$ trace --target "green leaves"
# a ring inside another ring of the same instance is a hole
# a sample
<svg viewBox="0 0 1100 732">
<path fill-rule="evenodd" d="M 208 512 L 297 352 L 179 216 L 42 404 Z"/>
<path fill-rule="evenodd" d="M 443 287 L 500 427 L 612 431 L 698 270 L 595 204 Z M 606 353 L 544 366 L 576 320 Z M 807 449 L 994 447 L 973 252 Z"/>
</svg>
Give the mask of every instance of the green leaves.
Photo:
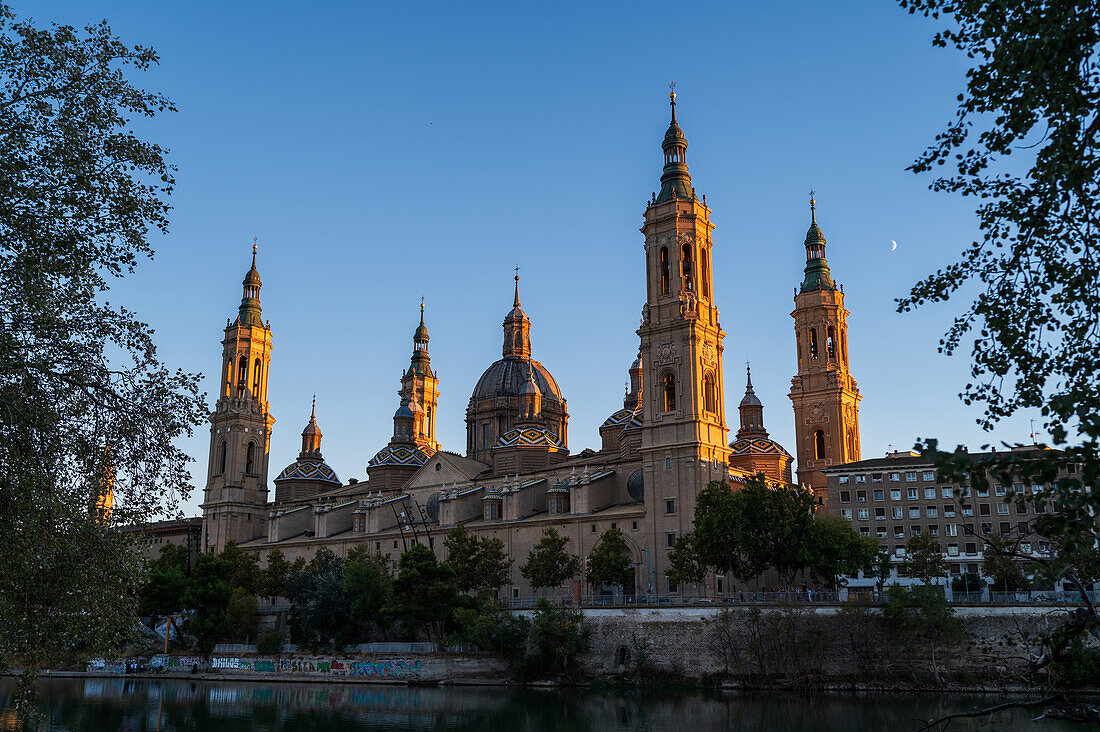
<svg viewBox="0 0 1100 732">
<path fill-rule="evenodd" d="M 594 590 L 606 585 L 614 586 L 624 589 L 634 583 L 634 567 L 622 531 L 617 528 L 609 528 L 603 533 L 587 559 L 585 574 L 587 584 Z"/>
<path fill-rule="evenodd" d="M 565 550 L 569 541 L 568 537 L 562 535 L 552 528 L 546 528 L 539 542 L 533 547 L 527 563 L 520 567 L 521 574 L 528 580 L 534 589 L 559 587 L 579 572 L 580 568 L 579 559 Z"/>
<path fill-rule="evenodd" d="M 502 586 L 508 583 L 513 560 L 505 555 L 503 542 L 497 537 L 480 537 L 470 534 L 463 525 L 459 524 L 448 533 L 444 541 L 447 554 L 447 561 L 454 570 L 459 590 L 463 593 L 489 591 L 494 593 Z"/>
</svg>

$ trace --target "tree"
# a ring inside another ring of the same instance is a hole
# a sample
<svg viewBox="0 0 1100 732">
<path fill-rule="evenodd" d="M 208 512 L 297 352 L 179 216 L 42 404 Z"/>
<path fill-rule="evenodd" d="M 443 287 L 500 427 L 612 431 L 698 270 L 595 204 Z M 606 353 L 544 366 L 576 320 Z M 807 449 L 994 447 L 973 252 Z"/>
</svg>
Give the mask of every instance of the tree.
<svg viewBox="0 0 1100 732">
<path fill-rule="evenodd" d="M 983 574 L 990 579 L 991 587 L 994 591 L 1008 592 L 1019 590 L 1027 590 L 1030 585 L 1019 560 L 1012 557 L 1014 544 L 1009 538 L 998 535 L 992 535 L 986 543 L 982 568 Z"/>
<path fill-rule="evenodd" d="M 253 595 L 259 594 L 262 589 L 263 581 L 262 571 L 259 566 L 259 561 L 256 556 L 245 552 L 237 546 L 234 541 L 228 542 L 220 555 L 221 560 L 227 563 L 230 583 L 233 587 L 242 589 L 246 594 Z"/>
<path fill-rule="evenodd" d="M 533 589 L 558 587 L 578 573 L 580 568 L 580 563 L 577 557 L 567 552 L 566 547 L 570 538 L 560 534 L 554 528 L 546 528 L 540 540 L 532 549 L 527 562 L 520 569 L 521 575 L 529 581 Z"/>
<path fill-rule="evenodd" d="M 840 586 L 843 576 L 853 576 L 862 571 L 869 571 L 874 567 L 879 548 L 875 540 L 861 535 L 853 529 L 849 522 L 837 516 L 814 516 L 811 526 L 808 559 L 811 575 L 833 587 Z"/>
<path fill-rule="evenodd" d="M 583 614 L 576 610 L 554 607 L 547 599 L 539 598 L 529 631 L 534 652 L 532 657 L 525 660 L 525 665 L 529 666 L 529 674 L 538 677 L 562 678 L 571 681 L 580 677 L 579 657 L 588 651 L 591 631 L 584 623 Z"/>
<path fill-rule="evenodd" d="M 670 583 L 677 586 L 684 583 L 697 584 L 703 581 L 706 575 L 707 567 L 703 564 L 699 554 L 694 545 L 694 532 L 688 532 L 678 537 L 668 557 L 669 567 L 664 571 Z"/>
<path fill-rule="evenodd" d="M 399 619 L 404 630 L 412 636 L 425 632 L 431 640 L 443 643 L 446 622 L 450 619 L 458 600 L 458 589 L 454 571 L 447 563 L 439 563 L 431 549 L 416 543 L 400 556 L 398 574 L 393 583 L 393 593 L 389 612 L 393 618 Z"/>
<path fill-rule="evenodd" d="M 384 555 L 370 553 L 366 546 L 359 546 L 350 551 L 344 569 L 344 589 L 350 601 L 350 619 L 362 628 L 387 625 L 385 614 L 385 609 L 391 597 L 393 583 L 388 562 Z"/>
<path fill-rule="evenodd" d="M 1043 558 L 1015 548 L 1008 551 L 1050 580 L 1064 578 L 1085 595 L 1076 567 L 1098 539 L 1095 518 L 1100 507 L 1100 328 L 1100 252 L 1095 243 L 1100 217 L 1100 121 L 1095 110 L 1100 88 L 1100 7 L 1093 3 L 1053 3 L 1031 0 L 1008 4 L 986 0 L 899 0 L 909 12 L 949 21 L 932 43 L 964 52 L 972 62 L 954 119 L 910 168 L 914 173 L 938 172 L 930 188 L 975 198 L 982 237 L 965 248 L 960 259 L 918 282 L 898 304 L 899 312 L 971 294 L 940 344 L 946 355 L 970 347 L 972 377 L 960 396 L 985 408 L 979 422 L 986 430 L 1023 409 L 1038 409 L 1059 451 L 1004 452 L 974 458 L 961 449 L 946 454 L 932 438 L 918 447 L 935 458 L 943 481 L 969 477 L 979 489 L 993 479 L 1010 486 L 1015 481 L 1044 486 L 1041 491 L 1014 500 L 1033 503 L 1057 502 L 1059 513 L 1040 517 L 1029 540 L 1049 542 L 1053 551 Z M 1046 651 L 1028 663 L 1035 672 L 1060 659 L 1077 635 L 1100 632 L 1100 616 L 1087 596 L 1083 610 L 1047 639 Z"/>
<path fill-rule="evenodd" d="M 112 525 L 136 525 L 175 511 L 176 501 L 189 493 L 188 457 L 174 444 L 207 417 L 196 376 L 165 368 L 158 359 L 151 330 L 126 309 L 107 302 L 111 280 L 132 273 L 140 256 L 151 256 L 150 230 L 166 231 L 173 172 L 162 148 L 139 137 L 130 121 L 175 109 L 165 96 L 133 86 L 131 78 L 159 62 L 153 49 L 123 44 L 104 21 L 79 31 L 69 26 L 34 27 L 0 3 L 0 293 L 0 536 L 0 670 L 18 663 L 26 691 L 38 669 L 62 662 L 71 652 L 108 653 L 132 633 L 144 560 Z M 105 510 L 107 493 L 114 497 L 112 510 Z"/>
<path fill-rule="evenodd" d="M 883 609 L 883 616 L 894 629 L 915 644 L 927 647 L 929 667 L 938 685 L 942 683 L 940 673 L 940 659 L 944 651 L 964 634 L 961 625 L 941 587 L 934 585 L 920 585 L 909 587 L 893 585 L 888 588 L 887 601 Z"/>
<path fill-rule="evenodd" d="M 906 547 L 905 571 L 910 576 L 927 582 L 932 579 L 946 577 L 948 569 L 945 557 L 941 552 L 938 540 L 927 533 L 922 533 L 911 537 L 907 542 Z"/>
<path fill-rule="evenodd" d="M 234 638 L 240 642 L 247 643 L 251 640 L 254 633 L 258 611 L 258 602 L 256 596 L 247 592 L 244 588 L 234 587 L 226 609 L 226 613 Z"/>
<path fill-rule="evenodd" d="M 469 533 L 463 524 L 459 524 L 448 533 L 444 541 L 447 554 L 447 560 L 455 574 L 460 592 L 477 594 L 483 591 L 497 592 L 499 588 L 509 582 L 513 560 L 506 555 L 503 542 L 497 537 L 480 537 Z"/>
<path fill-rule="evenodd" d="M 188 579 L 188 550 L 184 547 L 168 543 L 161 550 L 159 558 L 148 563 L 145 581 L 140 593 L 139 612 L 144 616 L 160 617 L 178 612 L 184 609 L 184 602 Z"/>
<path fill-rule="evenodd" d="M 889 579 L 893 566 L 891 555 L 887 548 L 880 546 L 877 551 L 871 569 L 877 581 L 880 593 L 885 586 L 886 580 Z"/>
<path fill-rule="evenodd" d="M 292 576 L 288 584 L 287 597 L 291 605 L 289 625 L 293 642 L 317 649 L 340 648 L 348 641 L 349 627 L 350 601 L 345 591 L 344 560 L 323 546 L 308 564 Z"/>
<path fill-rule="evenodd" d="M 628 548 L 621 530 L 616 527 L 605 530 L 589 555 L 586 570 L 586 582 L 594 590 L 605 585 L 616 586 L 625 591 L 626 587 L 633 585 L 635 571 Z"/>
<path fill-rule="evenodd" d="M 292 565 L 280 550 L 274 549 L 267 557 L 267 563 L 261 574 L 259 594 L 272 600 L 280 596 L 285 596 L 289 580 L 292 573 Z"/>
<path fill-rule="evenodd" d="M 218 555 L 204 553 L 197 556 L 192 574 L 188 580 L 184 601 L 186 607 L 194 611 L 187 623 L 186 630 L 196 637 L 200 648 L 207 650 L 220 641 L 227 640 L 234 630 L 233 623 L 226 613 L 233 595 L 233 588 L 230 582 L 231 566 Z"/>
</svg>

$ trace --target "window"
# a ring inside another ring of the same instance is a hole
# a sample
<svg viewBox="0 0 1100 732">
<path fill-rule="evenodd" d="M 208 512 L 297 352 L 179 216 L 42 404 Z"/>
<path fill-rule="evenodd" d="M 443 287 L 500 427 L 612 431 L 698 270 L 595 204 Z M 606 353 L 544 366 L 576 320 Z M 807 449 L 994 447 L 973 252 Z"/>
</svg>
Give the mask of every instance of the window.
<svg viewBox="0 0 1100 732">
<path fill-rule="evenodd" d="M 947 536 L 957 536 L 957 524 L 951 523 L 945 525 L 945 532 Z"/>
<path fill-rule="evenodd" d="M 905 534 L 904 527 L 896 524 L 893 528 L 893 534 L 895 538 L 904 538 Z"/>
<path fill-rule="evenodd" d="M 916 472 L 906 472 L 905 477 L 905 482 L 916 482 L 917 478 Z"/>
<path fill-rule="evenodd" d="M 811 360 L 816 360 L 818 357 L 818 349 L 816 333 L 816 329 L 811 328 L 809 332 L 809 351 Z"/>
<path fill-rule="evenodd" d="M 872 483 L 883 483 L 883 474 L 879 473 L 873 473 L 872 476 Z"/>
<path fill-rule="evenodd" d="M 590 528 L 590 533 L 597 533 L 597 526 L 596 524 L 592 524 Z"/>
<path fill-rule="evenodd" d="M 856 494 L 856 498 L 857 502 L 867 502 L 867 494 L 866 490 L 859 490 Z"/>
<path fill-rule="evenodd" d="M 676 538 L 676 532 L 667 532 L 666 535 L 666 548 L 672 548 L 675 546 Z"/>
<path fill-rule="evenodd" d="M 232 368 L 233 364 L 232 359 L 227 359 L 225 367 L 224 397 L 232 397 L 232 378 L 233 380 Z"/>
<path fill-rule="evenodd" d="M 1008 504 L 1002 503 L 997 505 L 997 515 L 1009 515 L 1009 508 Z"/>
<path fill-rule="evenodd" d="M 669 295 L 669 259 L 667 247 L 662 247 L 660 251 L 660 295 Z"/>
<path fill-rule="evenodd" d="M 841 509 L 840 513 L 842 518 L 851 521 L 852 519 L 852 509 Z"/>
<path fill-rule="evenodd" d="M 702 270 L 700 276 L 702 287 L 702 293 L 704 298 L 710 298 L 710 277 L 709 256 L 705 246 L 701 251 L 701 260 Z"/>
<path fill-rule="evenodd" d="M 241 356 L 239 360 L 238 368 L 237 399 L 243 398 L 247 381 L 248 362 L 246 356 Z"/>
<path fill-rule="evenodd" d="M 875 520 L 885 520 L 886 518 L 885 507 L 875 507 Z"/>
<path fill-rule="evenodd" d="M 682 244 L 681 256 L 684 290 L 691 292 L 695 291 L 694 276 L 694 264 L 692 254 L 692 247 L 689 243 Z"/>
<path fill-rule="evenodd" d="M 381 542 L 376 540 L 375 545 L 375 551 L 380 553 L 381 549 Z"/>
<path fill-rule="evenodd" d="M 1011 526 L 1010 522 L 1000 522 L 999 527 L 999 533 L 1004 534 L 1009 534 L 1011 531 Z"/>
<path fill-rule="evenodd" d="M 890 473 L 889 480 L 892 482 L 898 482 L 900 479 L 900 474 L 896 472 L 892 472 L 894 473 Z"/>
<path fill-rule="evenodd" d="M 814 433 L 815 459 L 824 459 L 826 456 L 826 451 L 824 434 L 822 430 L 816 430 Z"/>
<path fill-rule="evenodd" d="M 910 531 L 912 536 L 920 536 L 922 532 L 922 527 L 919 525 L 914 525 L 910 527 Z"/>
<path fill-rule="evenodd" d="M 671 469 L 672 465 L 672 461 L 670 457 L 666 457 L 665 460 L 665 468 L 666 470 Z"/>
<path fill-rule="evenodd" d="M 247 475 L 255 475 L 255 443 L 249 442 L 247 446 L 246 455 L 246 467 L 245 471 Z"/>
<path fill-rule="evenodd" d="M 258 357 L 254 362 L 253 374 L 252 395 L 255 399 L 260 397 L 260 386 L 261 362 Z"/>
<path fill-rule="evenodd" d="M 224 475 L 226 468 L 226 464 L 227 444 L 225 440 L 222 440 L 218 450 L 218 459 L 217 463 L 216 474 L 220 475 Z"/>
<path fill-rule="evenodd" d="M 861 526 L 860 528 L 859 526 L 859 531 L 860 535 L 865 536 L 869 536 L 870 534 L 870 528 L 866 526 Z"/>
<path fill-rule="evenodd" d="M 1016 503 L 1016 514 L 1024 514 L 1028 513 L 1026 504 L 1022 503 Z"/>
<path fill-rule="evenodd" d="M 483 449 L 492 449 L 493 443 L 489 422 L 482 425 L 482 443 Z"/>
<path fill-rule="evenodd" d="M 847 490 L 843 490 L 839 492 L 839 501 L 842 503 L 847 503 L 851 502 L 851 492 Z"/>
<path fill-rule="evenodd" d="M 665 511 L 666 515 L 676 515 L 675 499 L 665 499 Z"/>
<path fill-rule="evenodd" d="M 997 496 L 1005 496 L 1007 492 L 1006 487 L 1000 484 L 995 484 L 994 489 L 994 494 Z"/>
<path fill-rule="evenodd" d="M 961 515 L 965 517 L 973 516 L 973 508 L 970 504 L 965 504 L 961 506 Z"/>
<path fill-rule="evenodd" d="M 857 516 L 859 520 L 865 521 L 869 519 L 869 509 L 865 508 L 858 508 L 857 511 Z"/>
<path fill-rule="evenodd" d="M 898 557 L 905 557 L 906 553 L 906 550 L 904 546 L 899 546 L 895 548 L 895 555 Z"/>
<path fill-rule="evenodd" d="M 937 495 L 935 486 L 930 488 L 925 488 L 924 495 L 925 499 L 936 499 Z"/>
<path fill-rule="evenodd" d="M 484 518 L 488 521 L 500 519 L 501 501 L 497 500 L 490 500 L 484 502 L 485 507 Z M 552 496 L 550 503 L 550 509 L 550 514 L 563 513 L 561 503 L 559 502 L 562 496 Z"/>
<path fill-rule="evenodd" d="M 1035 513 L 1042 514 L 1046 513 L 1046 504 L 1042 502 L 1037 502 L 1034 506 Z"/>
<path fill-rule="evenodd" d="M 938 508 L 935 506 L 928 506 L 926 509 L 926 514 L 927 518 L 938 518 Z"/>
<path fill-rule="evenodd" d="M 896 501 L 901 499 L 901 494 L 900 489 L 891 489 L 890 494 L 890 499 Z"/>
<path fill-rule="evenodd" d="M 637 531 L 638 529 L 638 522 L 636 521 L 632 521 L 631 524 L 631 531 Z"/>
<path fill-rule="evenodd" d="M 1032 487 L 1032 495 L 1040 493 L 1043 489 L 1043 486 L 1038 484 L 1033 484 Z"/>
<path fill-rule="evenodd" d="M 990 504 L 979 504 L 979 515 L 983 516 L 987 516 L 991 515 L 991 508 Z"/>
<path fill-rule="evenodd" d="M 920 508 L 916 506 L 911 506 L 908 511 L 908 515 L 910 519 L 920 518 L 921 514 Z"/>
<path fill-rule="evenodd" d="M 843 475 L 838 477 L 838 485 L 847 485 L 850 479 L 849 476 Z"/>
<path fill-rule="evenodd" d="M 1031 546 L 1030 542 L 1020 542 L 1020 551 L 1024 553 L 1031 553 Z"/>
<path fill-rule="evenodd" d="M 887 528 L 884 526 L 877 526 L 876 529 L 876 538 L 883 539 L 887 538 Z"/>
<path fill-rule="evenodd" d="M 929 534 L 934 537 L 939 537 L 939 527 L 936 525 L 929 525 Z"/>
<path fill-rule="evenodd" d="M 826 348 L 829 359 L 835 360 L 836 356 L 836 345 L 835 328 L 832 326 L 828 326 L 826 333 Z"/>
<path fill-rule="evenodd" d="M 981 527 L 982 533 L 987 535 L 992 533 L 992 522 L 981 522 Z"/>
<path fill-rule="evenodd" d="M 953 498 L 954 494 L 953 492 L 953 488 L 949 486 L 941 487 L 941 496 L 944 498 Z"/>
<path fill-rule="evenodd" d="M 716 394 L 714 373 L 707 372 L 704 377 L 704 392 L 705 410 L 713 414 L 717 414 L 716 405 Z"/>
<path fill-rule="evenodd" d="M 665 412 L 672 412 L 676 410 L 676 378 L 673 373 L 668 372 L 662 377 L 663 389 L 663 406 Z"/>
<path fill-rule="evenodd" d="M 1077 468 L 1076 464 L 1067 464 L 1067 474 L 1071 475 L 1075 475 L 1077 472 Z"/>
<path fill-rule="evenodd" d="M 891 514 L 893 519 L 898 519 L 902 518 L 903 514 L 902 508 L 900 506 L 892 507 L 892 512 Z"/>
<path fill-rule="evenodd" d="M 965 553 L 968 555 L 977 555 L 977 546 L 975 542 L 966 542 L 965 545 Z"/>
<path fill-rule="evenodd" d="M 955 517 L 955 509 L 954 505 L 950 504 L 943 504 L 943 517 Z"/>
<path fill-rule="evenodd" d="M 909 501 L 918 500 L 919 496 L 919 491 L 915 488 L 909 488 L 907 491 L 907 497 Z"/>
<path fill-rule="evenodd" d="M 857 475 L 856 477 L 855 475 L 855 480 L 856 484 L 865 484 L 866 482 L 866 475 Z"/>
<path fill-rule="evenodd" d="M 1022 534 L 1026 534 L 1030 532 L 1030 527 L 1028 521 L 1018 521 L 1017 524 L 1018 531 Z"/>
<path fill-rule="evenodd" d="M 947 543 L 947 552 L 948 556 L 954 557 L 959 555 L 959 545 L 956 543 Z"/>
<path fill-rule="evenodd" d="M 922 476 L 922 480 L 926 482 L 935 482 L 935 471 L 923 471 Z"/>
<path fill-rule="evenodd" d="M 873 501 L 880 502 L 884 500 L 884 491 L 881 489 L 875 489 L 873 492 Z"/>
<path fill-rule="evenodd" d="M 392 549 L 396 550 L 398 547 L 398 542 L 397 540 L 393 540 L 392 545 Z"/>
</svg>

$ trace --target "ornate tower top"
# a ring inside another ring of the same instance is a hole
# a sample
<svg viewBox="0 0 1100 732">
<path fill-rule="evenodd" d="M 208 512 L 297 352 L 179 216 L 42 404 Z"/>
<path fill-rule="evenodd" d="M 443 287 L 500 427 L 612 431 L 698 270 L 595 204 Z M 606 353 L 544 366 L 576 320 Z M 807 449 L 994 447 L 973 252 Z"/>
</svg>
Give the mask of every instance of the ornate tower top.
<svg viewBox="0 0 1100 732">
<path fill-rule="evenodd" d="M 259 297 L 261 282 L 256 266 L 257 244 L 254 240 L 253 249 L 252 264 L 243 281 L 243 295 L 237 321 L 237 325 L 262 327 L 263 323 Z"/>
<path fill-rule="evenodd" d="M 302 434 L 302 449 L 298 459 L 310 458 L 322 460 L 320 446 L 322 435 L 315 418 L 315 397 L 314 395 L 311 411 L 311 416 L 309 421 Z"/>
<path fill-rule="evenodd" d="M 676 95 L 674 81 L 670 86 L 671 121 L 662 143 L 665 159 L 665 163 L 661 179 L 662 188 L 655 201 L 662 202 L 674 198 L 683 198 L 688 199 L 693 198 L 691 180 L 686 161 L 686 149 L 688 145 L 686 138 L 676 119 Z"/>
<path fill-rule="evenodd" d="M 529 359 L 531 355 L 530 334 L 530 320 L 521 307 L 518 288 L 519 278 L 517 265 L 516 269 L 513 308 L 506 317 L 503 324 L 505 335 L 502 352 L 505 358 L 512 358 Z"/>
<path fill-rule="evenodd" d="M 801 292 L 807 292 L 815 290 L 834 290 L 836 287 L 831 277 L 829 267 L 825 257 L 825 248 L 826 240 L 816 221 L 816 215 L 814 194 L 812 190 L 810 194 L 811 216 L 811 224 L 807 232 L 804 244 L 807 252 L 807 264 L 805 268 L 805 277 L 801 287 Z"/>
<path fill-rule="evenodd" d="M 420 322 L 414 332 L 413 341 L 413 351 L 410 366 L 406 376 L 418 375 L 433 376 L 431 369 L 428 348 L 429 334 L 424 322 L 424 304 L 423 298 L 420 307 Z"/>
<path fill-rule="evenodd" d="M 745 395 L 741 401 L 739 407 L 741 426 L 735 438 L 740 439 L 751 437 L 758 437 L 767 438 L 768 434 L 763 424 L 763 404 L 755 394 L 751 381 L 751 369 L 747 364 L 747 383 Z"/>
</svg>

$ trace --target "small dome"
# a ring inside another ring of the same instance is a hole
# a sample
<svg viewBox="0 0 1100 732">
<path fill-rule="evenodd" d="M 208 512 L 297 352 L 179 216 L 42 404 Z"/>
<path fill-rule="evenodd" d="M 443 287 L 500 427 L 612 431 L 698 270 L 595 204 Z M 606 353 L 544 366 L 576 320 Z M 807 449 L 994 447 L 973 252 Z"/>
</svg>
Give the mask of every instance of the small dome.
<svg viewBox="0 0 1100 732">
<path fill-rule="evenodd" d="M 765 438 L 744 438 L 736 440 L 730 444 L 731 452 L 731 457 L 750 455 L 780 455 L 790 458 L 790 454 L 778 443 L 773 440 Z"/>
<path fill-rule="evenodd" d="M 547 448 L 555 451 L 565 449 L 557 435 L 544 428 L 527 426 L 514 428 L 504 433 L 494 445 L 494 449 L 506 447 L 537 448 Z"/>
<path fill-rule="evenodd" d="M 605 427 L 626 426 L 636 418 L 640 424 L 642 413 L 642 409 L 637 409 L 633 410 L 624 408 L 617 411 L 607 418 L 601 426 L 601 429 Z"/>
<path fill-rule="evenodd" d="M 556 382 L 546 367 L 536 360 L 507 357 L 494 362 L 482 375 L 474 388 L 471 399 L 476 400 L 499 397 L 520 396 L 527 381 L 528 370 L 532 371 L 537 386 L 544 399 L 561 402 L 562 398 Z"/>
<path fill-rule="evenodd" d="M 410 404 L 406 403 L 402 403 L 396 411 L 395 410 L 394 418 L 413 418 L 414 414 L 410 407 Z"/>
<path fill-rule="evenodd" d="M 627 492 L 633 501 L 640 503 L 644 501 L 644 475 L 642 470 L 638 469 L 631 473 L 627 480 Z"/>
<path fill-rule="evenodd" d="M 247 272 L 242 284 L 245 286 L 259 286 L 262 284 L 254 262 L 249 271 Z"/>
<path fill-rule="evenodd" d="M 740 407 L 757 406 L 763 407 L 762 402 L 761 402 L 754 392 L 750 391 L 745 394 L 739 405 Z"/>
<path fill-rule="evenodd" d="M 396 465 L 419 467 L 428 461 L 433 454 L 420 447 L 413 447 L 401 445 L 396 446 L 388 446 L 379 451 L 368 463 L 368 467 Z"/>
<path fill-rule="evenodd" d="M 414 340 L 417 341 L 427 342 L 429 340 L 429 336 L 428 331 L 425 325 L 421 322 L 414 332 Z"/>
<path fill-rule="evenodd" d="M 310 421 L 307 425 L 303 431 L 303 435 L 312 435 L 323 436 L 318 426 L 314 417 L 311 417 Z"/>
<path fill-rule="evenodd" d="M 669 146 L 674 144 L 687 146 L 686 139 L 682 130 L 675 121 L 673 121 L 666 132 L 663 143 L 663 146 Z"/>
<path fill-rule="evenodd" d="M 810 246 L 815 244 L 820 245 L 824 245 L 826 241 L 822 231 L 815 221 L 813 221 L 808 229 L 805 239 L 805 245 Z"/>
<path fill-rule="evenodd" d="M 275 481 L 303 480 L 318 481 L 340 485 L 341 481 L 331 467 L 322 461 L 305 458 L 300 459 L 289 465 L 279 474 Z"/>
</svg>

